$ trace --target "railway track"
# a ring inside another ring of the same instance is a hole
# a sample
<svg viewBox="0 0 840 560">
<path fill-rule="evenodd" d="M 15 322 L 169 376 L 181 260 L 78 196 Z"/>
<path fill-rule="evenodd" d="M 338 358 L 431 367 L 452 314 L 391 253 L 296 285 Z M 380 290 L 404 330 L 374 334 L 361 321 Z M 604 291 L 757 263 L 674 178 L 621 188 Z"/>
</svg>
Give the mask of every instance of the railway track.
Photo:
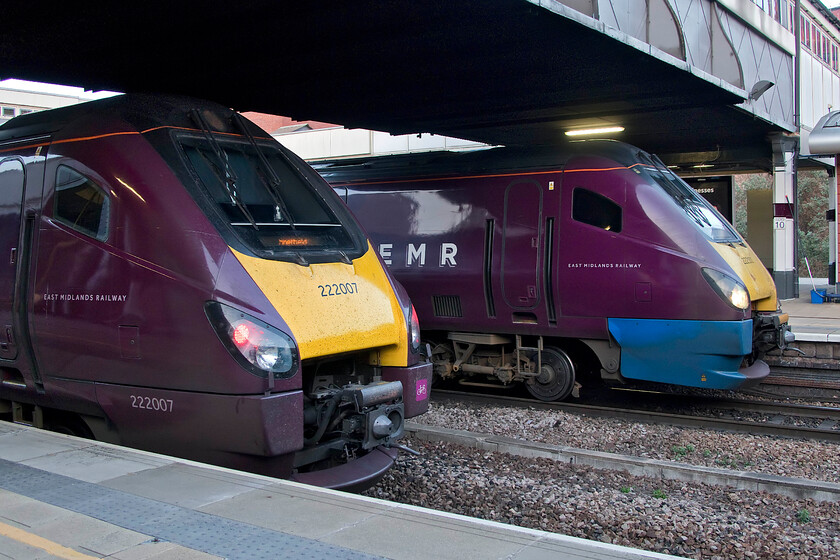
<svg viewBox="0 0 840 560">
<path fill-rule="evenodd" d="M 840 372 L 837 368 L 838 363 L 832 359 L 831 364 L 824 364 L 820 367 L 772 366 L 770 375 L 756 388 L 749 392 L 774 398 L 799 398 L 819 401 L 840 403 Z"/>
<path fill-rule="evenodd" d="M 798 398 L 821 398 L 826 401 L 831 400 L 840 401 L 840 356 L 837 342 L 819 342 L 797 341 L 786 351 L 776 350 L 764 356 L 764 360 L 770 365 L 770 375 L 759 385 L 764 391 L 779 396 L 788 396 Z"/>
<path fill-rule="evenodd" d="M 432 401 L 440 403 L 455 401 L 477 404 L 548 410 L 559 410 L 573 414 L 624 419 L 638 422 L 721 430 L 733 432 L 840 442 L 840 408 L 797 404 L 765 403 L 733 399 L 707 398 L 647 392 L 635 392 L 629 400 L 625 394 L 607 404 L 556 402 L 544 402 L 518 397 L 481 394 L 452 390 L 434 389 L 432 393 Z M 666 399 L 669 403 L 666 411 L 662 411 Z M 658 406 L 660 410 L 650 410 Z"/>
</svg>

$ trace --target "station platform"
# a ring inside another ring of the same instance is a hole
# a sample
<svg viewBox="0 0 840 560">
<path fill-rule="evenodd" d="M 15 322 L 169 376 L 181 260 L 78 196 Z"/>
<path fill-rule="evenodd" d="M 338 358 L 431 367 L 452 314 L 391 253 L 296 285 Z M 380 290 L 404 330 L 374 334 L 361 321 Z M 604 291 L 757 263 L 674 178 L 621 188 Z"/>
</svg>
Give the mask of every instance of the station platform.
<svg viewBox="0 0 840 560">
<path fill-rule="evenodd" d="M 0 558 L 19 560 L 63 559 L 84 560 L 104 558 L 119 560 L 171 559 L 194 560 L 217 558 L 258 560 L 287 558 L 336 559 L 492 559 L 538 560 L 553 558 L 586 559 L 663 559 L 675 557 L 394 503 L 216 467 L 48 432 L 0 421 Z"/>
<path fill-rule="evenodd" d="M 789 314 L 789 323 L 794 334 L 797 342 L 830 343 L 840 343 L 840 304 L 826 300 L 822 303 L 812 303 L 811 291 L 815 289 L 819 291 L 824 291 L 828 294 L 840 293 L 840 287 L 828 285 L 826 279 L 817 279 L 812 283 L 810 279 L 800 280 L 800 297 L 796 299 L 781 300 L 781 307 L 784 312 Z"/>
</svg>

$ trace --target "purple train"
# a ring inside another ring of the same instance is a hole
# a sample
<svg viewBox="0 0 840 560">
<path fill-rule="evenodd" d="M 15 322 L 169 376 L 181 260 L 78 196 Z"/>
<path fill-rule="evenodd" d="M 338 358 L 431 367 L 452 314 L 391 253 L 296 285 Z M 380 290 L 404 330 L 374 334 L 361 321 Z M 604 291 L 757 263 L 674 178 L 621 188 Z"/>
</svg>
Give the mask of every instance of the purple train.
<svg viewBox="0 0 840 560">
<path fill-rule="evenodd" d="M 770 372 L 762 353 L 792 340 L 785 315 L 780 313 L 773 279 L 747 244 L 714 208 L 656 158 L 622 142 L 600 140 L 570 143 L 565 149 L 544 151 L 495 148 L 467 153 L 444 152 L 316 163 L 315 167 L 344 198 L 378 247 L 379 254 L 413 298 L 438 376 L 476 384 L 524 382 L 534 398 L 559 401 L 575 391 L 586 377 L 618 384 L 630 380 L 729 390 L 758 382 Z"/>
<path fill-rule="evenodd" d="M 0 250 L 6 263 L 0 270 L 0 412 L 15 421 L 96 439 L 330 487 L 357 489 L 371 485 L 393 464 L 405 418 L 426 412 L 433 365 L 421 360 L 419 326 L 408 296 L 389 274 L 356 221 L 329 186 L 313 170 L 240 115 L 211 103 L 179 98 L 129 95 L 21 116 L 0 127 Z"/>
</svg>

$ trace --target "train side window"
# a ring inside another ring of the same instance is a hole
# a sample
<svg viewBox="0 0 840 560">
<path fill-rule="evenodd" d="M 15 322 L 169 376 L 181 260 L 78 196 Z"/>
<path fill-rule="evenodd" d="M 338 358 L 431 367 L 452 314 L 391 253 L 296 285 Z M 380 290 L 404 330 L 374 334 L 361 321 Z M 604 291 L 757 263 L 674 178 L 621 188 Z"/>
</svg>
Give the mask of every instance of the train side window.
<svg viewBox="0 0 840 560">
<path fill-rule="evenodd" d="M 620 206 L 611 200 L 597 193 L 581 188 L 575 188 L 573 195 L 573 219 L 605 230 L 618 233 L 622 228 L 622 210 Z"/>
<path fill-rule="evenodd" d="M 108 231 L 109 199 L 103 190 L 90 179 L 69 167 L 60 165 L 56 174 L 56 192 L 54 202 L 54 218 L 80 232 L 100 240 L 106 240 Z"/>
</svg>

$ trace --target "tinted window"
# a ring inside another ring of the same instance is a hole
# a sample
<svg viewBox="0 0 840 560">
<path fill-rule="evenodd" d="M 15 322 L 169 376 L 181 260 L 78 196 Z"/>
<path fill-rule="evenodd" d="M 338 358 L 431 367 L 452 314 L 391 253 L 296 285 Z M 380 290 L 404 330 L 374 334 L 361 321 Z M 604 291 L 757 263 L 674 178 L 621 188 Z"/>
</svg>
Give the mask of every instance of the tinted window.
<svg viewBox="0 0 840 560">
<path fill-rule="evenodd" d="M 220 140 L 211 143 L 204 138 L 182 136 L 180 143 L 195 176 L 233 231 L 250 249 L 265 257 L 283 258 L 293 254 L 308 260 L 313 252 L 359 253 L 359 243 L 347 229 L 352 226 L 343 222 L 323 195 L 298 172 L 274 146 L 266 144 L 255 146 L 242 142 Z"/>
<path fill-rule="evenodd" d="M 622 227 L 622 210 L 620 206 L 611 200 L 599 194 L 579 187 L 573 193 L 573 219 L 608 231 L 620 232 Z"/>
<path fill-rule="evenodd" d="M 727 243 L 732 242 L 740 242 L 740 238 L 732 226 L 708 202 L 684 181 L 669 171 L 665 170 L 647 170 L 650 176 L 682 209 L 700 231 L 711 241 Z"/>
<path fill-rule="evenodd" d="M 78 231 L 101 240 L 105 239 L 107 235 L 109 200 L 102 189 L 91 180 L 78 172 L 66 166 L 59 166 L 56 175 L 56 190 L 54 206 L 54 217 Z"/>
</svg>

